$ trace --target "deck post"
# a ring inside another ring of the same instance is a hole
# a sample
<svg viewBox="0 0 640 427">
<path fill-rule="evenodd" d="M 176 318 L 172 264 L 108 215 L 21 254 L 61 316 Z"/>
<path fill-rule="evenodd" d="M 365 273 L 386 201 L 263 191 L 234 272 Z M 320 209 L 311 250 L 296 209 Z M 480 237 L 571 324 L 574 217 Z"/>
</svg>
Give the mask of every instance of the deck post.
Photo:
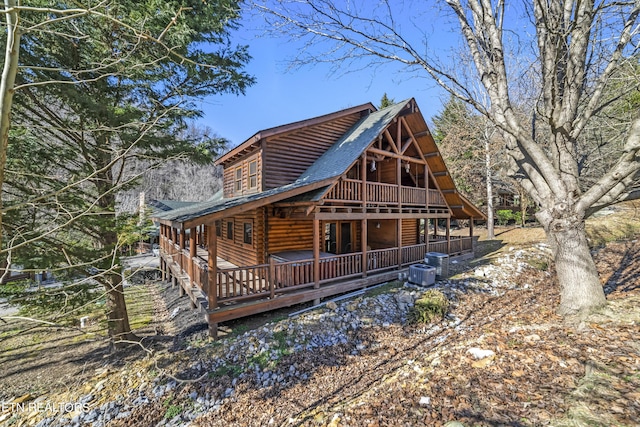
<svg viewBox="0 0 640 427">
<path fill-rule="evenodd" d="M 314 289 L 318 289 L 320 286 L 320 265 L 319 261 L 320 253 L 320 221 L 314 216 L 313 223 L 313 267 Z M 320 304 L 320 299 L 314 299 L 314 305 Z"/>
<path fill-rule="evenodd" d="M 367 271 L 368 261 L 367 263 L 368 252 L 367 243 L 368 239 L 367 232 L 368 222 L 366 218 L 361 220 L 361 233 L 362 261 L 361 259 L 362 265 L 362 276 L 363 278 L 367 277 Z"/>
<path fill-rule="evenodd" d="M 399 213 L 403 212 L 402 211 L 402 188 L 401 184 L 402 180 L 401 176 L 402 172 L 402 167 L 401 158 L 398 157 L 396 164 L 396 177 L 398 188 L 398 205 Z M 397 220 L 396 235 L 397 233 L 397 252 L 398 268 L 400 269 L 402 265 L 402 220 L 400 216 Z M 399 122 L 398 125 L 398 137 L 400 137 L 401 127 Z M 397 144 L 400 144 L 400 140 L 399 138 Z"/>
<path fill-rule="evenodd" d="M 471 252 L 475 254 L 474 241 L 473 237 L 474 219 L 473 217 L 470 217 L 469 221 L 469 225 L 470 233 L 469 235 L 471 243 Z"/>
<path fill-rule="evenodd" d="M 175 250 L 175 245 L 177 242 L 178 238 L 177 229 L 172 226 L 171 227 L 171 235 L 170 244 L 171 262 L 178 262 L 175 258 L 176 253 Z"/>
<path fill-rule="evenodd" d="M 368 239 L 367 232 L 368 222 L 366 216 L 361 221 L 361 245 L 362 259 L 361 261 L 362 277 L 367 277 L 367 253 Z M 362 166 L 361 171 L 362 190 L 361 197 L 363 205 L 363 212 L 367 214 L 367 155 L 365 150 L 361 157 Z"/>
<path fill-rule="evenodd" d="M 429 219 L 430 218 L 425 218 L 424 221 L 424 232 L 426 248 L 426 252 L 430 252 L 429 245 L 429 237 L 430 237 L 428 229 Z"/>
<path fill-rule="evenodd" d="M 320 223 L 319 219 L 315 218 L 313 220 L 313 254 L 314 262 L 313 266 L 314 288 L 319 288 L 320 282 L 320 269 L 319 265 L 320 251 Z"/>
<path fill-rule="evenodd" d="M 185 229 L 181 229 L 183 230 L 180 230 L 179 241 L 179 258 L 180 273 L 183 273 L 185 270 L 184 259 L 183 252 L 186 246 L 185 247 L 186 243 Z"/>
<path fill-rule="evenodd" d="M 197 229 L 194 227 L 190 229 L 189 250 L 189 269 L 188 273 L 190 281 L 193 287 L 195 283 L 194 279 L 196 275 L 195 274 L 195 264 L 194 260 L 197 255 L 196 245 L 197 245 L 196 238 L 197 240 Z"/>
<path fill-rule="evenodd" d="M 398 265 L 399 270 L 402 266 L 403 261 L 402 258 L 402 218 L 398 218 L 397 221 L 397 241 L 398 247 L 397 249 Z"/>
<path fill-rule="evenodd" d="M 271 255 L 269 258 L 269 283 L 270 295 L 270 299 L 274 299 L 275 295 L 275 283 L 276 279 L 275 272 L 275 260 Z"/>
<path fill-rule="evenodd" d="M 214 309 L 218 308 L 217 293 L 217 237 L 215 232 L 209 232 L 207 235 L 208 257 L 208 287 L 207 291 L 208 309 L 209 313 Z M 211 323 L 209 314 L 207 317 L 207 321 L 209 325 L 209 336 L 213 338 L 217 338 L 217 323 Z"/>
<path fill-rule="evenodd" d="M 164 258 L 166 255 L 166 241 L 165 230 L 166 228 L 164 224 L 160 224 L 159 237 L 159 247 L 160 245 L 159 261 L 161 273 L 161 280 L 166 282 L 166 262 Z"/>
<path fill-rule="evenodd" d="M 430 202 L 429 185 L 429 176 L 428 165 L 426 162 L 424 166 L 425 168 L 424 172 L 426 199 L 426 208 L 428 211 Z M 429 233 L 425 233 L 426 236 Z M 427 225 L 425 222 L 425 226 Z"/>
<path fill-rule="evenodd" d="M 451 248 L 450 231 L 450 227 L 451 221 L 450 217 L 447 217 L 446 230 L 447 250 L 447 254 L 450 254 L 451 252 Z"/>
<path fill-rule="evenodd" d="M 366 150 L 361 157 L 361 167 L 360 171 L 361 173 L 361 197 L 363 205 L 363 212 L 366 212 L 367 208 L 367 161 Z"/>
</svg>

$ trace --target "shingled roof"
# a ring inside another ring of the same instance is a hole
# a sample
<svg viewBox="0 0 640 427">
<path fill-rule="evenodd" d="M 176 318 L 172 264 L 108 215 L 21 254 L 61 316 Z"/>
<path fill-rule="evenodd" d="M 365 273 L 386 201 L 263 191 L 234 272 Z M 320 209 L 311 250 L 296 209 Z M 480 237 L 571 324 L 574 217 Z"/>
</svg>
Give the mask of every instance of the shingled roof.
<svg viewBox="0 0 640 427">
<path fill-rule="evenodd" d="M 328 188 L 354 165 L 364 151 L 368 148 L 399 114 L 409 106 L 415 105 L 415 101 L 410 99 L 371 113 L 358 122 L 310 166 L 300 177 L 290 184 L 250 195 L 203 202 L 161 213 L 156 218 L 163 222 L 182 228 L 188 228 L 204 221 L 208 222 L 286 199 L 319 200 Z M 448 195 L 447 201 L 455 205 L 458 218 L 481 217 L 485 215 L 456 192 Z M 420 119 L 417 123 L 422 125 L 417 133 L 421 133 L 422 145 L 431 152 L 439 152 L 419 111 Z M 442 181 L 439 185 L 445 188 L 456 188 L 448 176 L 435 178 Z M 440 158 L 439 162 L 432 157 L 427 158 L 430 167 L 439 167 L 440 163 L 444 164 Z M 430 141 L 424 140 L 427 135 Z"/>
</svg>

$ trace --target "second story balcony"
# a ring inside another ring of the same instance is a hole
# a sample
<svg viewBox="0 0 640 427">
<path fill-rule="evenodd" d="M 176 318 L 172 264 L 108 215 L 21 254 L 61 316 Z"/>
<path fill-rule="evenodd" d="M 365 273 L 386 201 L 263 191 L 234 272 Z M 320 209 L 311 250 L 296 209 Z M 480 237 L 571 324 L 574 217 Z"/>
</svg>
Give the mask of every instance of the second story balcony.
<svg viewBox="0 0 640 427">
<path fill-rule="evenodd" d="M 447 206 L 443 196 L 438 190 L 375 182 L 368 182 L 364 183 L 365 190 L 363 193 L 363 181 L 352 179 L 341 179 L 329 192 L 325 198 L 328 201 L 352 203 L 379 204 L 384 205 L 423 206 L 443 207 Z"/>
</svg>

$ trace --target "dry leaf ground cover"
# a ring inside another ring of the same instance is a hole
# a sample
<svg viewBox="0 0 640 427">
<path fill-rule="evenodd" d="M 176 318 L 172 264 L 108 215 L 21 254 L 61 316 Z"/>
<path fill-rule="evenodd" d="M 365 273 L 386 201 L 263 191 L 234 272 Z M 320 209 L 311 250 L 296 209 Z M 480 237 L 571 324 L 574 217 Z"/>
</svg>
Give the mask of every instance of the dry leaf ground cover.
<svg viewBox="0 0 640 427">
<path fill-rule="evenodd" d="M 256 390 L 249 385 L 218 412 L 203 417 L 197 425 L 298 425 L 373 426 L 441 425 L 454 420 L 469 426 L 588 425 L 615 426 L 636 426 L 640 419 L 640 347 L 637 340 L 640 322 L 640 279 L 636 260 L 640 259 L 640 244 L 636 241 L 613 245 L 598 257 L 600 267 L 619 265 L 619 260 L 631 261 L 620 269 L 602 271 L 617 277 L 622 286 L 611 286 L 609 306 L 587 321 L 568 325 L 553 313 L 558 301 L 557 286 L 549 273 L 532 268 L 522 273 L 521 279 L 534 284 L 530 288 L 508 291 L 499 297 L 481 293 L 467 294 L 456 303 L 453 314 L 464 321 L 457 327 L 426 335 L 416 326 L 398 326 L 370 331 L 367 340 L 378 344 L 375 349 L 354 358 L 334 347 L 323 353 L 298 354 L 288 362 L 306 365 L 313 374 L 310 379 L 291 387 Z M 480 360 L 474 359 L 467 350 L 474 347 L 491 350 L 496 354 Z"/>
</svg>

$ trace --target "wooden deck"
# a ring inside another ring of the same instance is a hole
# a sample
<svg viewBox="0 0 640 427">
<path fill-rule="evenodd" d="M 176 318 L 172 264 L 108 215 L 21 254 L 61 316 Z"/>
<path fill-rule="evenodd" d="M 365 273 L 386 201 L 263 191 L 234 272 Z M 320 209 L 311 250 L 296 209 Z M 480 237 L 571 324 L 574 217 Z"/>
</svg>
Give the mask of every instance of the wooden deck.
<svg viewBox="0 0 640 427">
<path fill-rule="evenodd" d="M 211 276 L 208 267 L 208 252 L 202 248 L 197 248 L 196 257 L 190 258 L 188 249 L 179 250 L 178 245 L 164 245 L 170 252 L 160 251 L 169 280 L 191 299 L 192 307 L 200 309 L 210 326 L 210 332 L 215 337 L 218 323 L 371 286 L 395 279 L 411 265 L 422 261 L 426 252 L 448 252 L 452 255 L 472 252 L 472 238 L 457 238 L 408 246 L 379 249 L 337 255 L 324 253 L 315 261 L 310 250 L 291 251 L 270 257 L 270 263 L 250 266 L 237 266 L 217 256 L 217 267 Z M 213 306 L 209 306 L 209 301 L 213 301 Z"/>
<path fill-rule="evenodd" d="M 178 263 L 165 259 L 167 266 L 171 273 L 171 278 L 175 286 L 180 286 L 182 295 L 188 295 L 192 302 L 192 307 L 200 310 L 210 327 L 217 328 L 218 323 L 273 310 L 367 287 L 396 279 L 399 273 L 406 272 L 407 268 L 379 273 L 362 278 L 338 280 L 322 284 L 316 288 L 310 286 L 296 287 L 285 293 L 277 293 L 271 297 L 271 293 L 261 292 L 257 293 L 254 298 L 229 298 L 225 301 L 226 294 L 246 292 L 246 283 L 258 282 L 266 286 L 267 282 L 266 278 L 254 278 L 252 273 L 238 267 L 218 257 L 218 267 L 227 271 L 243 270 L 244 274 L 242 282 L 238 276 L 235 281 L 230 279 L 224 286 L 217 288 L 226 291 L 221 294 L 222 300 L 218 307 L 209 310 L 206 288 L 192 282 L 188 275 L 182 272 Z M 205 262 L 206 255 L 199 252 L 198 256 Z M 237 287 L 234 292 L 232 284 Z"/>
</svg>

